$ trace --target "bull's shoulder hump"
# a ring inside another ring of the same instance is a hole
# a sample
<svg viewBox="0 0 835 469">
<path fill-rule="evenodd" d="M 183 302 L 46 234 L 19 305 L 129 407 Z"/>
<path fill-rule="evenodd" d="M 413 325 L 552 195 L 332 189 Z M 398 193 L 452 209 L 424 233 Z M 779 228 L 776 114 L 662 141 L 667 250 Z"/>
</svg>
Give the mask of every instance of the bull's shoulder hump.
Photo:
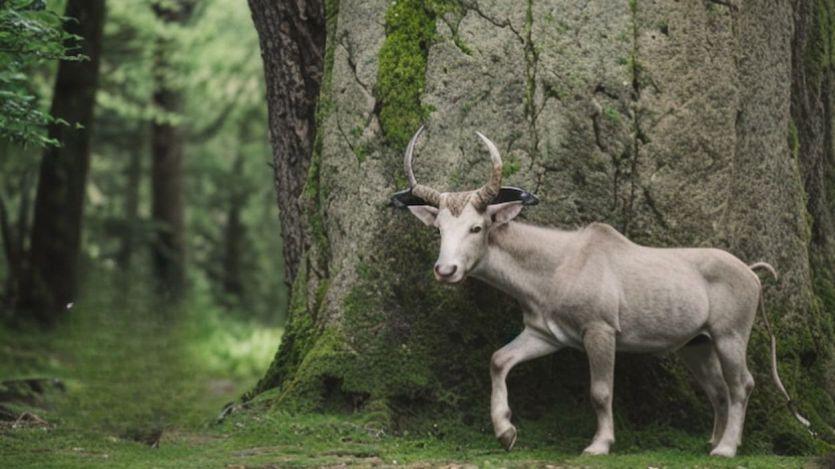
<svg viewBox="0 0 835 469">
<path fill-rule="evenodd" d="M 595 222 L 586 226 L 583 231 L 587 234 L 590 242 L 610 244 L 625 244 L 631 245 L 635 244 L 609 224 L 599 222 Z"/>
</svg>

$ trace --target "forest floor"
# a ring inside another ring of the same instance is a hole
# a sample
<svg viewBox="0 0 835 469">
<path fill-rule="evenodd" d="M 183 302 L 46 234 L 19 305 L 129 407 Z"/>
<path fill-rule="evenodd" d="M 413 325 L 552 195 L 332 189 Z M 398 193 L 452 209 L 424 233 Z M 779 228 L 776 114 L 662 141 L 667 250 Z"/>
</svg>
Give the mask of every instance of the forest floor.
<svg viewBox="0 0 835 469">
<path fill-rule="evenodd" d="M 551 445 L 546 437 L 525 438 L 525 421 L 520 426 L 520 440 L 513 452 L 504 452 L 488 430 L 443 423 L 422 434 L 390 434 L 361 414 L 293 415 L 260 407 L 233 413 L 220 423 L 215 422 L 220 410 L 252 386 L 269 363 L 280 339 L 280 329 L 228 317 L 206 305 L 190 304 L 175 314 L 123 299 L 119 304 L 103 302 L 78 306 L 64 323 L 52 331 L 0 329 L 0 468 L 221 468 L 228 469 L 294 467 L 431 467 L 656 468 L 699 467 L 789 468 L 829 466 L 813 458 L 743 455 L 730 461 L 710 458 L 705 453 L 680 449 L 615 448 L 615 454 L 603 457 L 578 457 L 581 439 L 566 445 Z"/>
</svg>

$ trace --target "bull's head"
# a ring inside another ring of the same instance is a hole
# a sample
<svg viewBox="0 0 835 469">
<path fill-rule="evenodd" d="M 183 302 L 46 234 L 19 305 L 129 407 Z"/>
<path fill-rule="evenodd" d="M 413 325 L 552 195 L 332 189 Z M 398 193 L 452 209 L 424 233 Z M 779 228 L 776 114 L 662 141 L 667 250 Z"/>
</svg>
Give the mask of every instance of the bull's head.
<svg viewBox="0 0 835 469">
<path fill-rule="evenodd" d="M 492 173 L 489 181 L 478 190 L 459 192 L 440 192 L 432 188 L 417 183 L 412 168 L 412 160 L 417 141 L 423 130 L 422 126 L 412 138 L 407 147 L 404 159 L 404 166 L 410 189 L 396 193 L 392 198 L 395 206 L 407 208 L 426 225 L 438 227 L 441 235 L 440 253 L 434 267 L 436 280 L 447 283 L 457 283 L 463 280 L 478 264 L 487 251 L 490 232 L 502 226 L 518 215 L 524 206 L 537 204 L 539 199 L 522 189 L 501 186 L 502 174 L 502 161 L 496 145 L 478 131 L 478 136 L 488 148 L 492 161 Z"/>
</svg>

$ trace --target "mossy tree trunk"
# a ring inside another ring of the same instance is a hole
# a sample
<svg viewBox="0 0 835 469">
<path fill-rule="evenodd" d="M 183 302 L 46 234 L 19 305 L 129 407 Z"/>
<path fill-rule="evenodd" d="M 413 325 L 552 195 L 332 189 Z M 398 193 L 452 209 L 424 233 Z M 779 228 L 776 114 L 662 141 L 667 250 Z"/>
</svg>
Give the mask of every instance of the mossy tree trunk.
<svg viewBox="0 0 835 469">
<path fill-rule="evenodd" d="M 441 190 L 462 190 L 480 186 L 488 173 L 488 160 L 473 133 L 478 129 L 497 142 L 505 158 L 506 183 L 528 188 L 543 201 L 523 214 L 530 222 L 567 228 L 598 220 L 611 224 L 638 243 L 657 246 L 713 246 L 725 248 L 747 262 L 769 261 L 783 276 L 766 289 L 767 307 L 779 337 L 780 369 L 787 386 L 822 437 L 830 439 L 835 410 L 831 381 L 833 295 L 832 252 L 833 169 L 831 135 L 831 1 L 744 2 L 608 1 L 496 2 L 344 0 L 327 4 L 325 66 L 316 119 L 316 138 L 301 200 L 307 244 L 294 282 L 288 330 L 269 371 L 250 396 L 277 387 L 277 405 L 299 409 L 345 408 L 377 413 L 390 425 L 417 425 L 423 416 L 454 409 L 453 416 L 482 425 L 489 421 L 489 357 L 521 329 L 521 314 L 514 302 L 475 280 L 455 289 L 436 285 L 430 271 L 437 251 L 437 236 L 388 204 L 389 194 L 405 186 L 401 157 L 407 138 L 425 121 L 429 134 L 418 150 L 417 179 Z M 661 424 L 707 432 L 709 412 L 696 386 L 673 358 L 618 355 L 615 402 L 620 431 Z M 548 413 L 591 437 L 594 422 L 587 401 L 587 368 L 583 354 L 570 351 L 518 367 L 509 383 L 514 414 L 524 419 Z M 759 384 L 749 408 L 747 440 L 752 447 L 786 451 L 810 451 L 820 447 L 792 418 L 768 377 L 766 334 L 757 324 L 748 353 Z M 268 87 L 281 86 L 268 73 Z"/>
</svg>

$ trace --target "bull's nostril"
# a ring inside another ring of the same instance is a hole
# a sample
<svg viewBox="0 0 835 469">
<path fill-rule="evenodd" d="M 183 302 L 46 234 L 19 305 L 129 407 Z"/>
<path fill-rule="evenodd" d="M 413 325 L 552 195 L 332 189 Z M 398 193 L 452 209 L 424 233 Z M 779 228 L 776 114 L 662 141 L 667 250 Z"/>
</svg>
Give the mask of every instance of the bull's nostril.
<svg viewBox="0 0 835 469">
<path fill-rule="evenodd" d="M 434 268 L 437 275 L 443 277 L 447 277 L 453 275 L 457 270 L 457 266 L 453 264 L 452 265 L 448 265 L 436 264 Z"/>
</svg>

